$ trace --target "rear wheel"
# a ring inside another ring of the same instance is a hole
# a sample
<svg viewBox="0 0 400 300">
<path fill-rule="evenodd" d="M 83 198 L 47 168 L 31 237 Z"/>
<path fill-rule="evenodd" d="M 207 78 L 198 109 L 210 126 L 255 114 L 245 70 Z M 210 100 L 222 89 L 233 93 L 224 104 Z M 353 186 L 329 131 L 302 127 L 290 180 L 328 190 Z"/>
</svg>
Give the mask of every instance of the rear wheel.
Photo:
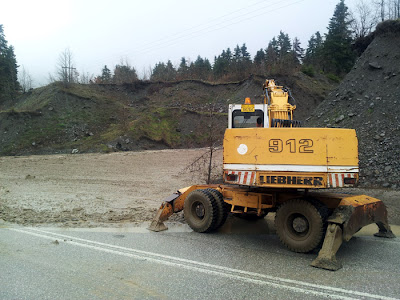
<svg viewBox="0 0 400 300">
<path fill-rule="evenodd" d="M 214 230 L 218 217 L 218 210 L 217 203 L 213 195 L 205 190 L 195 190 L 190 193 L 186 199 L 184 203 L 184 215 L 185 219 L 188 224 L 194 231 L 199 232 L 209 232 Z"/>
<path fill-rule="evenodd" d="M 316 207 L 308 201 L 301 199 L 296 199 L 294 200 L 290 200 L 282 204 L 276 212 L 275 225 L 277 233 L 281 241 L 286 247 L 295 252 L 303 252 L 301 253 L 309 252 L 318 247 L 321 243 L 325 233 L 324 218 Z"/>
<path fill-rule="evenodd" d="M 210 189 L 206 189 L 214 198 L 216 201 L 218 213 L 217 211 L 217 219 L 214 230 L 215 229 L 216 230 L 222 226 L 225 222 L 227 218 L 228 214 L 228 204 L 224 202 L 223 197 L 223 196 L 218 190 L 209 188 Z"/>
</svg>

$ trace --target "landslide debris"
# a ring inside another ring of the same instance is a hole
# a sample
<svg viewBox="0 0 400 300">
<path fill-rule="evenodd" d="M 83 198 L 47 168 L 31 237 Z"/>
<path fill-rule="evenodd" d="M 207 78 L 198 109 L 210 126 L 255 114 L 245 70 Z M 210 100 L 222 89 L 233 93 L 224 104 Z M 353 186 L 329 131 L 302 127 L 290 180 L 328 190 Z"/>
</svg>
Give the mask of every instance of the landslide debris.
<svg viewBox="0 0 400 300">
<path fill-rule="evenodd" d="M 330 127 L 355 128 L 359 139 L 360 185 L 365 186 L 391 188 L 395 189 L 400 187 L 400 20 L 380 23 L 373 35 L 373 39 L 365 51 L 360 57 L 353 68 L 336 89 L 331 92 L 312 114 L 308 121 L 308 125 L 316 127 Z"/>
</svg>

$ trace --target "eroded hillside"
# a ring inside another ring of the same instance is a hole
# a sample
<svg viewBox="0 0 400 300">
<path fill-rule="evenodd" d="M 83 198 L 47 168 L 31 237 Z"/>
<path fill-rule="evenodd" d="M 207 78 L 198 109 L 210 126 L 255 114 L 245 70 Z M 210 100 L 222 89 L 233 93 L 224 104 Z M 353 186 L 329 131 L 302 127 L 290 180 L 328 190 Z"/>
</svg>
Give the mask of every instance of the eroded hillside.
<svg viewBox="0 0 400 300">
<path fill-rule="evenodd" d="M 0 116 L 0 130 L 1 136 L 0 155 L 15 155 L 82 152 L 100 152 L 154 149 L 203 147 L 207 145 L 210 133 L 216 136 L 215 141 L 222 143 L 222 137 L 227 121 L 227 109 L 229 103 L 242 103 L 245 97 L 251 97 L 254 102 L 262 103 L 262 84 L 266 78 L 253 76 L 245 81 L 221 84 L 214 84 L 198 81 L 160 82 L 145 82 L 139 81 L 134 84 L 118 85 L 81 85 L 77 84 L 65 87 L 59 82 L 32 91 L 20 97 L 17 102 L 9 105 L 2 105 Z M 335 84 L 321 76 L 312 78 L 299 73 L 291 78 L 283 77 L 275 78 L 279 84 L 289 87 L 297 103 L 296 119 L 304 120 L 315 107 L 320 103 Z"/>
</svg>

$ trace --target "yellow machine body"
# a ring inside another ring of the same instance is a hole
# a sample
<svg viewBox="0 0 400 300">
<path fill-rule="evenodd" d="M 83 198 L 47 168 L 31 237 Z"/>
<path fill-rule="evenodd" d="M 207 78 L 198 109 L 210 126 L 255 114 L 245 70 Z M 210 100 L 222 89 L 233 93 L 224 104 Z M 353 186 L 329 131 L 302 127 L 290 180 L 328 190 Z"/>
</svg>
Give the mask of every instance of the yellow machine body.
<svg viewBox="0 0 400 300">
<path fill-rule="evenodd" d="M 235 129 L 226 129 L 223 145 L 224 182 L 252 186 L 288 188 L 322 188 L 351 186 L 357 183 L 358 177 L 358 143 L 355 131 L 351 129 L 317 128 L 239 128 Z"/>
</svg>

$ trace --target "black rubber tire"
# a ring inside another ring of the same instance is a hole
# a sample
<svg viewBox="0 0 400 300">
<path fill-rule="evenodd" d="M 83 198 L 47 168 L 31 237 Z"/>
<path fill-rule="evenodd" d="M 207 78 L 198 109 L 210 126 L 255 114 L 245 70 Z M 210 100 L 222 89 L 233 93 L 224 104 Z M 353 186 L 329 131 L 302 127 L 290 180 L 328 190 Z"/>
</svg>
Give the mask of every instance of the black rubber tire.
<svg viewBox="0 0 400 300">
<path fill-rule="evenodd" d="M 207 191 L 213 196 L 216 201 L 216 203 L 218 208 L 218 212 L 217 219 L 214 229 L 215 230 L 219 229 L 225 222 L 228 216 L 229 211 L 228 210 L 228 204 L 224 202 L 223 197 L 223 196 L 218 190 L 209 188 L 205 190 Z"/>
<path fill-rule="evenodd" d="M 320 246 L 325 233 L 325 223 L 324 218 L 314 204 L 304 199 L 293 199 L 295 200 L 290 200 L 282 204 L 277 210 L 275 220 L 275 225 L 277 233 L 282 243 L 289 249 L 295 252 L 306 253 L 311 251 Z"/>
<path fill-rule="evenodd" d="M 205 190 L 199 189 L 191 192 L 185 200 L 184 205 L 184 216 L 185 220 L 192 229 L 197 232 L 204 233 L 214 230 L 218 217 L 218 208 L 217 203 L 212 194 Z"/>
</svg>

